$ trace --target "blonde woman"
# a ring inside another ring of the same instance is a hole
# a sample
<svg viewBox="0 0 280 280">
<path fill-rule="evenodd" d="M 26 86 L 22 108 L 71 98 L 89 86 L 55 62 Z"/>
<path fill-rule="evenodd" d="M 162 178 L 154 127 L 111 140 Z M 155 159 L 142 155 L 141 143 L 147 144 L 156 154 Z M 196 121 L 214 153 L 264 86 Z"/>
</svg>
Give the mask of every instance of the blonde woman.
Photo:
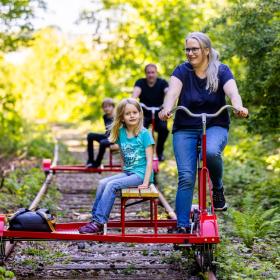
<svg viewBox="0 0 280 280">
<path fill-rule="evenodd" d="M 118 144 L 120 149 L 123 162 L 123 172 L 119 174 L 100 180 L 92 210 L 92 221 L 79 229 L 79 232 L 83 234 L 88 233 L 99 233 L 103 232 L 103 225 L 108 221 L 111 210 L 113 206 L 117 191 L 123 188 L 132 187 L 148 187 L 153 181 L 152 161 L 153 155 L 153 149 L 154 141 L 149 131 L 143 127 L 143 112 L 139 103 L 134 98 L 129 98 L 121 101 L 116 108 L 116 115 L 113 123 L 109 140 L 112 143 Z"/>
<path fill-rule="evenodd" d="M 177 104 L 187 107 L 194 113 L 214 113 L 226 104 L 226 96 L 229 98 L 232 104 L 237 110 L 236 114 L 240 117 L 247 117 L 248 111 L 243 105 L 233 76 L 228 66 L 220 62 L 216 51 L 212 48 L 210 40 L 206 34 L 199 32 L 193 32 L 186 37 L 184 50 L 186 54 L 187 61 L 176 67 L 170 79 L 169 88 L 164 101 L 163 108 L 159 115 L 162 120 L 166 120 L 171 117 L 170 112 L 178 99 Z M 201 119 L 190 117 L 182 111 L 177 111 L 173 126 L 173 147 L 178 169 L 178 188 L 176 198 L 176 207 L 178 232 L 183 233 L 188 232 L 190 226 L 189 219 L 192 202 L 196 173 L 196 159 L 197 153 L 196 146 L 201 137 Z M 222 179 L 223 169 L 222 152 L 227 144 L 229 124 L 230 122 L 228 113 L 225 112 L 220 115 L 207 121 L 207 162 L 213 187 L 213 201 L 215 210 L 226 210 L 227 207 L 225 199 Z"/>
</svg>

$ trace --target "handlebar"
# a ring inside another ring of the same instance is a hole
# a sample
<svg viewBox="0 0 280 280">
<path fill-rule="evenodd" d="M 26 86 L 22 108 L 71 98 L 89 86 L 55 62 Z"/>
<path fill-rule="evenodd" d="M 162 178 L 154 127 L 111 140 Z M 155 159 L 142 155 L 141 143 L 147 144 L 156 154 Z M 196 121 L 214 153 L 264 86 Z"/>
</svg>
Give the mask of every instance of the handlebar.
<svg viewBox="0 0 280 280">
<path fill-rule="evenodd" d="M 158 111 L 162 108 L 160 107 L 149 107 L 144 104 L 145 103 L 140 103 L 141 107 L 147 110 L 153 112 L 151 113 L 155 113 L 155 111 Z"/>
<path fill-rule="evenodd" d="M 224 110 L 229 108 L 236 111 L 238 110 L 233 107 L 234 106 L 229 105 L 225 105 L 219 109 L 216 113 L 209 114 L 207 113 L 203 113 L 197 114 L 193 113 L 187 108 L 183 106 L 178 106 L 171 110 L 170 114 L 172 114 L 176 112 L 178 110 L 182 110 L 188 114 L 189 116 L 193 117 L 197 117 L 201 118 L 206 117 L 216 117 L 221 114 Z"/>
</svg>

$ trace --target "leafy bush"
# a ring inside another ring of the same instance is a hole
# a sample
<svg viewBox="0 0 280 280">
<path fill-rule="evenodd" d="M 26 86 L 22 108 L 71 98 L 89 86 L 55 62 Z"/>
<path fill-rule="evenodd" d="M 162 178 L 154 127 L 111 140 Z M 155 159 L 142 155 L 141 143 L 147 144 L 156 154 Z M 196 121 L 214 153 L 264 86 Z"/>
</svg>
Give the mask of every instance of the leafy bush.
<svg viewBox="0 0 280 280">
<path fill-rule="evenodd" d="M 255 208 L 251 208 L 251 207 L 243 211 L 231 210 L 231 214 L 234 221 L 235 232 L 238 236 L 242 238 L 246 246 L 250 247 L 254 244 L 254 240 L 258 238 L 263 238 L 269 234 L 279 232 L 280 228 L 280 216 L 275 214 L 279 212 L 279 208 L 274 208 L 264 211 L 262 207 Z"/>
<path fill-rule="evenodd" d="M 216 251 L 217 263 L 217 279 L 226 280 L 230 279 L 235 280 L 240 280 L 265 279 L 274 280 L 278 279 L 279 271 L 277 268 L 277 263 L 271 261 L 271 256 L 266 256 L 266 253 L 261 253 L 262 257 L 261 259 L 260 254 L 255 248 L 251 249 L 247 247 L 242 243 L 237 240 L 224 236 L 223 237 L 223 242 L 218 246 L 218 250 Z M 267 240 L 264 242 L 264 239 L 261 244 L 265 246 L 265 252 L 270 251 L 277 255 L 277 241 L 271 245 Z M 278 259 L 279 262 L 279 256 Z"/>
<path fill-rule="evenodd" d="M 32 168 L 28 170 L 19 169 L 14 172 L 10 173 L 8 177 L 4 181 L 3 191 L 7 192 L 15 196 L 16 201 L 14 206 L 28 208 L 28 207 L 41 187 L 45 179 L 45 176 L 41 169 L 37 168 Z M 56 202 L 59 198 L 59 194 L 56 189 L 49 186 L 49 190 L 48 193 L 40 206 L 41 207 L 43 206 L 49 208 L 53 208 Z"/>
<path fill-rule="evenodd" d="M 226 188 L 226 193 L 234 195 L 231 204 L 240 207 L 247 203 L 244 199 L 249 193 L 254 199 L 254 205 L 251 206 L 254 208 L 260 205 L 266 209 L 278 206 L 280 198 L 280 193 L 278 188 L 280 181 L 278 170 L 279 161 L 278 156 L 279 152 L 277 148 L 277 139 L 273 136 L 269 135 L 263 136 L 255 134 L 255 135 L 249 134 L 240 126 L 232 130 L 234 137 L 231 137 L 231 141 L 224 151 L 225 163 L 224 181 Z"/>
<path fill-rule="evenodd" d="M 14 277 L 14 273 L 11 271 L 7 270 L 3 267 L 0 266 L 0 280 L 2 280 L 13 279 Z"/>
<path fill-rule="evenodd" d="M 205 29 L 211 37 L 218 38 L 217 43 L 222 51 L 223 58 L 231 61 L 235 60 L 239 60 L 238 72 L 243 72 L 243 75 L 236 75 L 242 94 L 245 98 L 244 103 L 250 106 L 251 112 L 254 111 L 248 123 L 249 130 L 265 133 L 276 133 L 279 126 L 279 113 L 280 109 L 279 98 L 279 78 L 280 60 L 278 59 L 280 54 L 280 36 L 279 1 L 275 0 L 245 0 L 243 1 L 235 1 L 224 11 L 220 17 L 210 23 Z"/>
</svg>

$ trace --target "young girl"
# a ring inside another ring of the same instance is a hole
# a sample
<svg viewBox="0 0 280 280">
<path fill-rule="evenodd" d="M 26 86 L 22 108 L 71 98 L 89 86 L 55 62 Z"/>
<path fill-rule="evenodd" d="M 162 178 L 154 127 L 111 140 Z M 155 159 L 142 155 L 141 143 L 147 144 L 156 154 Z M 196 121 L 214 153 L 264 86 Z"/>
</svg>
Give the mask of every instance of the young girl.
<svg viewBox="0 0 280 280">
<path fill-rule="evenodd" d="M 124 188 L 135 187 L 143 188 L 148 187 L 153 180 L 152 162 L 154 141 L 149 131 L 143 127 L 143 112 L 139 103 L 135 99 L 129 98 L 127 99 L 123 99 L 116 108 L 116 115 L 112 127 L 111 133 L 109 138 L 110 142 L 118 144 L 120 149 L 123 162 L 123 172 L 119 174 L 100 180 L 92 210 L 92 221 L 79 229 L 79 233 L 98 233 L 103 232 L 103 225 L 108 221 L 111 210 L 113 206 L 117 191 Z"/>
</svg>

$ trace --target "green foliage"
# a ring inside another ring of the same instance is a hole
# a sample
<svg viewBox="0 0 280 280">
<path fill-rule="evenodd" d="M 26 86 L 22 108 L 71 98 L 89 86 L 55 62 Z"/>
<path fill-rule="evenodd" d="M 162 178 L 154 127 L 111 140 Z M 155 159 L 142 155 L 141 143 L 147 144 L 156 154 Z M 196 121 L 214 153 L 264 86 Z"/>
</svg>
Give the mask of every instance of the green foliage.
<svg viewBox="0 0 280 280">
<path fill-rule="evenodd" d="M 40 8 L 45 9 L 45 2 L 42 0 L 24 0 L 26 1 L 18 0 L 0 0 L 0 21 L 1 25 L 0 38 L 0 50 L 8 51 L 16 49 L 20 45 L 27 42 L 30 38 L 30 33 L 33 29 L 30 19 L 35 16 L 35 8 Z"/>
<path fill-rule="evenodd" d="M 34 271 L 35 271 L 42 268 L 42 266 L 52 265 L 58 261 L 58 259 L 59 259 L 67 257 L 65 253 L 60 251 L 60 249 L 55 246 L 51 246 L 46 242 L 41 242 L 35 241 L 30 247 L 23 249 L 22 253 L 27 257 L 24 258 L 19 260 L 19 265 L 32 267 Z"/>
<path fill-rule="evenodd" d="M 50 126 L 44 125 L 40 125 L 28 124 L 30 125 L 25 124 L 24 129 L 25 138 L 21 140 L 20 150 L 24 153 L 27 158 L 36 158 L 41 160 L 44 158 L 53 158 L 54 148 L 54 139 L 49 127 Z"/>
<path fill-rule="evenodd" d="M 131 275 L 135 273 L 136 269 L 134 264 L 130 264 L 127 266 L 128 267 L 124 269 L 123 272 L 125 275 Z"/>
<path fill-rule="evenodd" d="M 3 194 L 3 199 L 7 199 L 9 197 L 9 193 L 15 197 L 14 206 L 27 208 L 33 200 L 41 187 L 45 179 L 45 176 L 41 169 L 37 168 L 32 168 L 27 170 L 18 169 L 11 173 L 6 177 L 4 182 L 2 196 Z M 50 187 L 49 191 L 40 207 L 54 208 L 55 204 L 58 200 L 60 196 L 56 189 Z M 5 209 L 6 211 L 9 209 Z"/>
<path fill-rule="evenodd" d="M 273 259 L 272 255 L 268 255 L 264 252 L 273 252 L 273 254 L 277 254 L 277 241 L 271 243 L 267 240 L 263 240 L 252 249 L 250 249 L 242 243 L 237 240 L 230 239 L 223 235 L 223 242 L 218 246 L 218 250 L 216 251 L 217 265 L 217 278 L 222 280 L 233 279 L 238 280 L 265 279 L 269 279 L 273 280 L 278 279 L 279 271 L 277 268 L 277 258 L 279 263 L 279 257 L 277 257 L 276 261 L 272 261 Z M 261 244 L 266 247 L 260 251 L 260 246 Z"/>
<path fill-rule="evenodd" d="M 255 205 L 261 205 L 266 209 L 279 206 L 280 194 L 278 187 L 280 182 L 278 169 L 279 161 L 279 154 L 278 143 L 279 141 L 275 135 L 254 135 L 248 134 L 242 126 L 236 126 L 230 130 L 232 134 L 230 140 L 231 140 L 224 153 L 225 157 L 225 164 L 224 181 L 228 194 L 235 194 L 236 198 L 233 202 L 235 206 L 243 206 L 243 197 L 244 199 L 249 192 L 254 198 Z M 237 136 L 239 140 L 235 139 Z"/>
<path fill-rule="evenodd" d="M 105 57 L 100 83 L 104 85 L 103 89 L 106 95 L 116 95 L 120 98 L 130 93 L 136 79 L 142 77 L 145 64 L 152 62 L 158 64 L 160 75 L 169 77 L 177 64 L 185 61 L 185 56 L 182 50 L 184 45 L 184 39 L 187 33 L 194 30 L 200 30 L 205 22 L 210 18 L 223 9 L 225 3 L 219 4 L 209 1 L 181 1 L 177 0 L 173 1 L 165 0 L 161 1 L 137 0 L 130 1 L 118 0 L 102 0 L 103 5 L 97 5 L 93 11 L 83 13 L 82 19 L 92 22 L 102 27 L 102 19 L 104 22 L 104 14 L 115 14 L 114 18 L 108 16 L 107 20 L 108 24 L 107 31 L 111 36 L 104 36 L 103 32 L 97 30 L 93 37 L 97 45 L 101 43 Z"/>
<path fill-rule="evenodd" d="M 36 168 L 33 168 L 27 171 L 21 170 L 19 169 L 12 173 L 6 178 L 4 187 L 11 193 L 15 194 L 17 198 L 20 205 L 20 206 L 24 207 L 28 207 L 34 197 L 39 190 L 44 180 L 44 175 L 42 171 Z"/>
<path fill-rule="evenodd" d="M 76 122 L 90 115 L 92 119 L 97 119 L 101 114 L 101 102 L 105 96 L 102 81 L 103 77 L 106 81 L 106 76 L 102 76 L 103 63 L 104 59 L 97 52 L 93 52 L 89 46 L 82 40 L 71 42 L 56 30 L 51 28 L 47 28 L 34 33 L 32 43 L 28 49 L 23 52 L 25 56 L 23 63 L 9 66 L 14 76 L 10 78 L 14 93 L 20 97 L 17 101 L 18 112 L 29 121 L 52 122 L 63 122 L 67 121 Z"/>
<path fill-rule="evenodd" d="M 13 279 L 15 275 L 14 274 L 13 272 L 5 269 L 4 267 L 0 266 L 0 280 L 2 280 Z"/>
<path fill-rule="evenodd" d="M 18 113 L 16 109 L 16 102 L 17 98 L 16 94 L 12 91 L 12 84 L 9 78 L 11 77 L 11 73 L 8 68 L 0 54 L 0 65 L 1 69 L 0 74 L 0 157 L 6 157 L 17 150 L 22 134 L 23 121 L 21 117 Z"/>
<path fill-rule="evenodd" d="M 271 233 L 275 233 L 279 232 L 280 228 L 280 216 L 275 214 L 279 212 L 279 208 L 273 208 L 265 211 L 262 207 L 251 207 L 247 209 L 241 211 L 234 210 L 230 211 L 234 221 L 235 233 L 242 238 L 246 246 L 251 247 L 254 243 L 255 239 L 264 237 Z"/>
<path fill-rule="evenodd" d="M 31 140 L 25 147 L 27 154 L 28 157 L 47 158 L 52 158 L 53 156 L 54 144 L 50 142 L 46 141 L 46 140 L 43 135 L 41 135 Z"/>
<path fill-rule="evenodd" d="M 245 104 L 250 107 L 252 116 L 250 117 L 249 128 L 253 131 L 268 132 L 276 133 L 279 128 L 279 115 L 280 107 L 278 95 L 280 90 L 279 82 L 280 74 L 280 63 L 279 59 L 280 53 L 280 30 L 279 7 L 279 1 L 275 0 L 247 0 L 243 1 L 237 1 L 224 12 L 223 15 L 216 20 L 212 22 L 204 29 L 215 37 L 221 46 L 223 58 L 230 59 L 237 56 L 243 63 L 239 66 L 245 69 L 245 75 L 237 78 L 240 83 L 241 92 L 244 97 Z"/>
</svg>

